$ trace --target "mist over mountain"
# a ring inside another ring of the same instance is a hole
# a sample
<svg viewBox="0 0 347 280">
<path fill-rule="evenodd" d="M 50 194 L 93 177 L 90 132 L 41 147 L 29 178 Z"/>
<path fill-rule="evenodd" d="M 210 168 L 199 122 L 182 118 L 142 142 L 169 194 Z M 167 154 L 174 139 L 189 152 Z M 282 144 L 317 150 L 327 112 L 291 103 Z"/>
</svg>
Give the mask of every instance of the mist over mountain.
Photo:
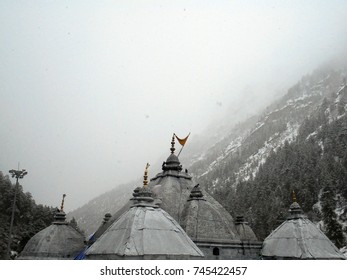
<svg viewBox="0 0 347 280">
<path fill-rule="evenodd" d="M 193 177 L 193 180 L 213 196 L 234 216 L 243 215 L 258 237 L 263 239 L 286 218 L 294 190 L 298 202 L 311 220 L 340 248 L 346 246 L 347 214 L 347 68 L 340 64 L 325 64 L 311 73 L 304 76 L 282 96 L 271 102 L 259 112 L 260 105 L 247 107 L 246 103 L 240 104 L 239 108 L 233 104 L 225 117 L 209 125 L 201 135 L 192 134 L 180 156 L 180 161 Z M 133 173 L 135 181 L 118 185 L 113 189 L 93 199 L 86 204 L 67 214 L 67 220 L 77 222 L 78 227 L 84 231 L 86 238 L 100 226 L 106 213 L 115 214 L 130 199 L 134 189 L 142 184 L 141 174 Z M 54 208 L 36 204 L 30 192 L 24 193 L 20 185 L 15 211 L 12 252 L 20 252 L 29 238 L 52 222 Z M 0 185 L 2 189 L 0 201 L 3 225 L 0 229 L 0 234 L 4 237 L 0 247 L 0 258 L 5 258 L 6 253 L 7 235 L 12 207 L 11 203 L 15 186 L 0 172 Z M 171 135 L 167 135 L 167 150 L 162 151 L 162 157 L 151 163 L 150 177 L 161 171 L 161 164 L 169 154 Z M 176 152 L 181 147 L 177 143 Z"/>
<path fill-rule="evenodd" d="M 325 230 L 333 224 L 334 232 L 346 232 L 346 178 L 345 145 L 344 130 L 346 126 L 345 110 L 346 100 L 346 69 L 335 70 L 329 67 L 323 67 L 303 77 L 297 84 L 290 88 L 285 96 L 269 106 L 256 120 L 250 118 L 248 122 L 236 127 L 220 141 L 216 143 L 194 160 L 190 168 L 196 179 L 211 193 L 234 215 L 240 214 L 245 215 L 258 236 L 263 239 L 286 217 L 288 206 L 291 200 L 291 191 L 296 191 L 298 199 L 306 213 Z M 340 248 L 344 243 L 342 234 L 337 238 L 327 234 Z M 326 193 L 330 193 L 329 203 L 326 200 Z M 328 210 L 331 216 L 325 219 Z M 329 204 L 329 210 L 322 206 Z"/>
<path fill-rule="evenodd" d="M 344 71 L 336 71 L 330 68 L 323 67 L 310 74 L 305 76 L 295 85 L 289 89 L 287 93 L 282 98 L 271 104 L 261 113 L 255 115 L 243 122 L 236 125 L 222 134 L 215 137 L 216 141 L 207 149 L 191 157 L 190 169 L 199 181 L 206 182 L 206 186 L 211 192 L 224 186 L 231 185 L 240 180 L 247 180 L 251 177 L 255 176 L 261 164 L 265 162 L 271 151 L 283 145 L 286 141 L 291 142 L 295 140 L 301 125 L 317 108 L 325 97 L 329 98 L 338 91 L 345 75 Z M 234 172 L 228 172 L 225 170 L 231 170 Z M 212 181 L 212 185 L 207 183 Z"/>
<path fill-rule="evenodd" d="M 323 1 L 215 1 L 105 1 L 100 2 L 76 0 L 63 1 L 2 1 L 0 12 L 0 35 L 5 41 L 0 46 L 1 65 L 0 140 L 2 147 L 0 170 L 5 172 L 19 164 L 30 172 L 25 181 L 25 189 L 31 192 L 38 203 L 57 206 L 63 193 L 67 194 L 66 210 L 70 211 L 116 186 L 133 180 L 138 177 L 147 161 L 153 163 L 165 154 L 171 133 L 175 132 L 182 137 L 192 132 L 189 142 L 182 155 L 182 163 L 191 166 L 183 158 L 196 148 L 197 153 L 204 151 L 228 135 L 238 123 L 258 114 L 258 110 L 271 104 L 275 97 L 279 98 L 303 75 L 334 56 L 344 60 L 347 43 L 347 2 L 339 0 Z M 201 132 L 208 126 L 206 133 Z"/>
<path fill-rule="evenodd" d="M 345 114 L 347 98 L 346 81 L 347 70 L 343 63 L 331 63 L 323 65 L 311 73 L 304 76 L 284 94 L 275 100 L 270 100 L 260 111 L 246 104 L 234 105 L 224 118 L 213 123 L 200 135 L 192 134 L 180 156 L 181 164 L 192 174 L 195 181 L 218 200 L 233 216 L 243 214 L 260 239 L 264 238 L 286 217 L 288 208 L 291 202 L 291 194 L 293 190 L 297 193 L 298 202 L 309 217 L 320 226 L 339 247 L 345 245 L 347 213 L 346 207 L 347 191 L 347 154 L 343 148 L 347 140 L 342 132 L 347 125 L 347 118 Z M 140 179 L 133 183 L 120 186 L 92 200 L 87 204 L 68 214 L 70 218 L 75 217 L 80 227 L 90 234 L 98 228 L 105 213 L 114 213 L 124 205 L 131 196 L 132 189 L 142 184 Z M 160 171 L 160 163 L 170 154 L 168 150 L 151 169 L 151 177 Z M 170 139 L 168 134 L 168 148 Z"/>
</svg>

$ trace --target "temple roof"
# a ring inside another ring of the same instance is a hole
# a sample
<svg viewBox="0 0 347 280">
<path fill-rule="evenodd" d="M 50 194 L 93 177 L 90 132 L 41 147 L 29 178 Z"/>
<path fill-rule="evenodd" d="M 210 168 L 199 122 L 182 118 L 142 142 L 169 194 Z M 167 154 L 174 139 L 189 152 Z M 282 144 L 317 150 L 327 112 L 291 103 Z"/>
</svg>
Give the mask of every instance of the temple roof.
<svg viewBox="0 0 347 280">
<path fill-rule="evenodd" d="M 243 216 L 237 216 L 236 219 L 235 224 L 236 230 L 241 240 L 244 241 L 248 240 L 252 241 L 256 241 L 258 240 L 255 234 L 251 228 L 245 220 Z"/>
<path fill-rule="evenodd" d="M 155 203 L 152 192 L 148 187 L 143 187 L 137 191 L 133 199 L 134 204 L 110 226 L 92 246 L 87 250 L 86 254 L 88 259 L 181 259 L 202 258 L 203 254 L 187 235 L 178 223 L 166 212 Z"/>
<path fill-rule="evenodd" d="M 128 201 L 106 221 L 105 222 L 105 218 L 104 218 L 102 223 L 93 235 L 93 239 L 89 241 L 90 245 L 92 243 L 100 237 L 113 223 L 120 218 L 120 216 L 126 212 L 137 201 L 136 197 L 139 195 L 139 191 L 141 190 L 141 187 L 136 187 L 133 192 L 133 197 Z"/>
<path fill-rule="evenodd" d="M 192 182 L 191 179 L 184 178 L 180 177 L 175 177 L 167 175 L 163 177 L 157 177 L 157 179 L 152 179 L 150 185 L 151 188 L 156 198 L 160 204 L 162 209 L 169 213 L 176 221 L 180 222 L 181 215 L 188 196 L 189 196 Z"/>
<path fill-rule="evenodd" d="M 297 202 L 293 202 L 289 209 L 290 214 L 286 221 L 284 222 L 277 228 L 264 240 L 261 254 L 263 258 L 270 259 L 344 259 L 344 257 L 335 246 L 320 229 L 317 228 L 303 213 L 301 208 Z"/>
<path fill-rule="evenodd" d="M 162 167 L 163 172 L 170 171 L 174 171 L 173 174 L 177 174 L 176 173 L 181 171 L 182 169 L 182 167 L 179 160 L 177 155 L 175 155 L 175 136 L 172 136 L 171 144 L 171 148 L 170 149 L 171 153 L 165 162 L 163 162 Z"/>
<path fill-rule="evenodd" d="M 182 227 L 193 240 L 217 241 L 218 240 L 239 240 L 239 239 L 230 215 L 227 211 L 203 193 L 199 185 L 196 185 L 192 190 L 184 207 L 181 220 Z"/>
<path fill-rule="evenodd" d="M 66 216 L 64 212 L 58 210 L 54 217 L 54 221 L 51 225 L 34 235 L 28 242 L 21 253 L 19 259 L 73 259 L 84 247 L 84 236 L 68 224 L 65 219 Z"/>
<path fill-rule="evenodd" d="M 176 169 L 168 169 L 167 166 L 181 166 L 178 157 L 174 154 L 175 150 L 174 145 L 174 137 L 171 142 L 171 153 L 166 162 L 163 163 L 163 172 L 159 173 L 153 178 L 151 180 L 149 185 L 155 195 L 155 197 L 161 204 L 161 208 L 170 214 L 178 223 L 182 225 L 183 220 L 183 210 L 189 202 L 188 200 L 194 185 L 194 183 L 191 177 L 186 169 L 183 173 L 182 168 Z M 204 209 L 209 209 L 213 212 L 206 211 L 205 215 L 213 215 L 210 213 L 215 213 L 215 215 L 219 216 L 221 220 L 225 221 L 226 227 L 229 228 L 228 234 L 220 234 L 225 236 L 225 238 L 230 238 L 236 240 L 241 240 L 237 235 L 236 230 L 232 216 L 228 213 L 224 207 L 220 204 L 210 195 L 203 190 L 202 189 L 203 196 L 204 194 L 205 203 L 200 203 Z M 217 233 L 212 234 L 213 230 L 210 230 L 210 236 L 217 236 Z M 210 218 L 206 217 L 207 221 Z M 206 208 L 205 204 L 209 206 Z M 196 202 L 190 202 L 193 204 Z"/>
</svg>

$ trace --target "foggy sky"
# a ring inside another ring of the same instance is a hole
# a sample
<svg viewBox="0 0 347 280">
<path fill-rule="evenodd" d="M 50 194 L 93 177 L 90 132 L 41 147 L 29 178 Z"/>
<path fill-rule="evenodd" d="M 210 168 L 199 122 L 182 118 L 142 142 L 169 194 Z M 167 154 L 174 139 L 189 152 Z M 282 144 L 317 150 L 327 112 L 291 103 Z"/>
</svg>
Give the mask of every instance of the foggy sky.
<svg viewBox="0 0 347 280">
<path fill-rule="evenodd" d="M 59 206 L 62 194 L 67 193 L 65 210 L 69 211 L 117 185 L 141 177 L 146 162 L 155 162 L 168 151 L 170 139 L 173 132 L 183 137 L 190 132 L 196 136 L 212 121 L 223 117 L 227 111 L 248 99 L 249 106 L 259 108 L 280 92 L 284 94 L 286 89 L 320 64 L 344 52 L 347 38 L 347 1 L 111 1 L 0 1 L 0 169 L 5 175 L 20 162 L 20 167 L 27 169 L 29 173 L 21 182 L 25 191 L 31 192 L 37 203 Z M 151 170 L 152 176 L 160 170 Z"/>
</svg>

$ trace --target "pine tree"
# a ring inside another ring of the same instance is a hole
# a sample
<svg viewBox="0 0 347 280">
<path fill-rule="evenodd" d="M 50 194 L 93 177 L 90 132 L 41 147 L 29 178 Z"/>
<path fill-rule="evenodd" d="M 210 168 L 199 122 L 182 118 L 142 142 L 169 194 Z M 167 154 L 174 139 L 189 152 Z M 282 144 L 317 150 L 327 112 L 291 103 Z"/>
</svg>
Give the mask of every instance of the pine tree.
<svg viewBox="0 0 347 280">
<path fill-rule="evenodd" d="M 36 204 L 30 193 L 24 193 L 22 188 L 20 185 L 17 189 L 16 212 L 13 226 L 11 250 L 15 251 L 20 254 L 29 239 L 38 232 L 52 223 L 53 219 L 52 208 L 47 206 L 37 205 Z M 0 170 L 0 259 L 4 259 L 7 255 L 7 246 L 11 214 L 12 204 L 15 187 L 10 181 L 8 176 L 4 176 Z"/>
<path fill-rule="evenodd" d="M 323 190 L 321 198 L 322 210 L 322 215 L 325 229 L 325 233 L 330 240 L 332 240 L 335 245 L 339 248 L 344 247 L 345 243 L 344 237 L 341 224 L 337 220 L 337 216 L 335 212 L 336 205 L 336 201 L 334 192 L 331 186 L 327 185 Z"/>
</svg>

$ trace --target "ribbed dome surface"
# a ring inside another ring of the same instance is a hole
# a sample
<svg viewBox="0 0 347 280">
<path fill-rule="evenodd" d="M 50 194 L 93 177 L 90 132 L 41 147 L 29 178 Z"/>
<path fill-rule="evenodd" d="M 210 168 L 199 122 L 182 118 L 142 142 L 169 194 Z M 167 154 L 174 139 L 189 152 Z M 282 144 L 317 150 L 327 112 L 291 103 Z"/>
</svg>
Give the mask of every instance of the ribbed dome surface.
<svg viewBox="0 0 347 280">
<path fill-rule="evenodd" d="M 192 190 L 189 198 L 184 207 L 181 220 L 182 227 L 193 240 L 211 240 L 209 241 L 218 240 L 239 240 L 239 237 L 237 236 L 234 224 L 230 222 L 231 218 L 230 214 L 225 211 L 210 199 L 203 194 L 199 186 L 197 185 Z"/>
<path fill-rule="evenodd" d="M 55 221 L 53 224 L 39 232 L 30 239 L 21 253 L 19 259 L 72 259 L 84 248 L 84 236 L 70 226 L 65 222 L 65 213 L 60 213 L 54 217 L 56 217 Z"/>
<path fill-rule="evenodd" d="M 87 250 L 86 254 L 88 259 L 183 259 L 200 258 L 204 255 L 191 240 L 177 222 L 167 213 L 156 205 L 150 196 L 150 192 L 146 190 L 147 194 L 136 197 L 137 202 L 105 231 L 103 235 Z"/>
<path fill-rule="evenodd" d="M 333 243 L 328 239 L 326 235 L 313 224 L 309 219 L 304 216 L 298 203 L 294 202 L 290 208 L 290 216 L 264 240 L 261 254 L 263 258 L 268 259 L 344 259 L 343 255 L 342 255 Z"/>
<path fill-rule="evenodd" d="M 256 241 L 258 240 L 255 234 L 249 225 L 245 222 L 243 217 L 241 216 L 237 217 L 236 218 L 235 225 L 237 233 L 242 241 Z"/>
</svg>

